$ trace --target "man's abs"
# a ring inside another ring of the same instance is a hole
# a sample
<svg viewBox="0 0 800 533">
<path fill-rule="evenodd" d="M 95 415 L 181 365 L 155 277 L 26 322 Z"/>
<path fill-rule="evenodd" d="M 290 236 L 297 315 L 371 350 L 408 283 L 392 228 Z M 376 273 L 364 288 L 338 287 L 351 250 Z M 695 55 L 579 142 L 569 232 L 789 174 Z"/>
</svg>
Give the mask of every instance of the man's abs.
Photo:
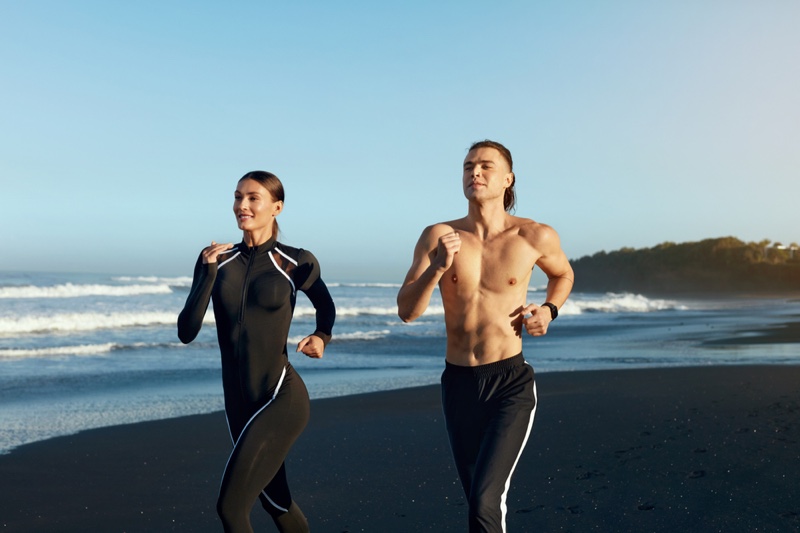
<svg viewBox="0 0 800 533">
<path fill-rule="evenodd" d="M 452 364 L 463 366 L 475 366 L 494 362 L 511 357 L 521 352 L 522 345 L 520 333 L 521 329 L 521 320 L 518 309 L 522 306 L 512 305 L 503 305 L 504 311 L 499 311 L 493 306 L 484 306 L 472 307 L 466 301 L 456 305 L 445 295 L 444 299 L 447 340 L 446 360 Z"/>
</svg>

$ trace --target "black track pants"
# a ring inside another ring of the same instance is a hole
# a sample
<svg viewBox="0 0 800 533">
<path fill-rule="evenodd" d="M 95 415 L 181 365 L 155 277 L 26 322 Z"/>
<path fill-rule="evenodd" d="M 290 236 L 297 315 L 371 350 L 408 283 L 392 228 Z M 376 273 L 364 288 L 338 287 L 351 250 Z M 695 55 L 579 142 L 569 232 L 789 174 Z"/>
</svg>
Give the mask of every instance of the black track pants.
<svg viewBox="0 0 800 533">
<path fill-rule="evenodd" d="M 447 363 L 441 379 L 443 408 L 452 451 L 457 469 L 469 506 L 469 532 L 505 532 L 506 499 L 511 477 L 531 431 L 537 402 L 533 368 L 525 362 L 520 354 L 509 359 L 475 367 L 463 367 Z"/>
</svg>

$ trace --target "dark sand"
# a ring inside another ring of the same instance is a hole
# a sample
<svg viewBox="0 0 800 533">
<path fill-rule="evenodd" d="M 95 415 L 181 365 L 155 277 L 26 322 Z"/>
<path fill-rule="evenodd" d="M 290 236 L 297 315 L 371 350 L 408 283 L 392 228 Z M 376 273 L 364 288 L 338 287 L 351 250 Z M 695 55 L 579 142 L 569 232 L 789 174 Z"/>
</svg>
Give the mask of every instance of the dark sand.
<svg viewBox="0 0 800 533">
<path fill-rule="evenodd" d="M 800 531 L 800 366 L 750 366 L 554 373 L 538 375 L 539 407 L 531 438 L 514 477 L 508 503 L 508 530 L 514 532 L 566 531 L 577 532 L 775 532 Z M 0 458 L 0 531 L 117 532 L 221 532 L 214 508 L 220 474 L 230 448 L 222 413 L 93 430 L 22 447 Z M 465 531 L 466 507 L 452 463 L 441 413 L 438 386 L 312 401 L 312 421 L 289 457 L 288 468 L 295 498 L 309 518 L 313 532 L 368 532 Z M 257 504 L 252 517 L 256 531 L 275 531 Z"/>
</svg>

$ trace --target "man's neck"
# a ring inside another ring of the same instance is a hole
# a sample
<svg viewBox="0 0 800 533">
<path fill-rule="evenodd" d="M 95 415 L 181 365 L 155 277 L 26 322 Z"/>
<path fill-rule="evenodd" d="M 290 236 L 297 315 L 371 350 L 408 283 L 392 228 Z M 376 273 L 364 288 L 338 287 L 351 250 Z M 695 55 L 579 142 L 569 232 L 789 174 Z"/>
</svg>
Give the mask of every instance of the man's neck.
<svg viewBox="0 0 800 533">
<path fill-rule="evenodd" d="M 501 203 L 494 202 L 486 204 L 479 204 L 470 202 L 466 220 L 467 223 L 478 237 L 484 240 L 503 232 L 507 227 L 508 215 Z"/>
</svg>

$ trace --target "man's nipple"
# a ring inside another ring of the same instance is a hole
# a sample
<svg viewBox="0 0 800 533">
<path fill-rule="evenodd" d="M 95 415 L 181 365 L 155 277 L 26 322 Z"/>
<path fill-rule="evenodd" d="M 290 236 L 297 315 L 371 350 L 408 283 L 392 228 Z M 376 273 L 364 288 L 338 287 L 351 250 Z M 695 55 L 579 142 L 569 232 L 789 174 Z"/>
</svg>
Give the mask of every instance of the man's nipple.
<svg viewBox="0 0 800 533">
<path fill-rule="evenodd" d="M 515 285 L 517 282 L 516 278 L 513 277 L 509 279 L 508 282 L 509 285 Z"/>
<path fill-rule="evenodd" d="M 458 279 L 457 275 L 455 274 L 453 274 L 451 278 L 451 279 L 453 283 L 457 283 Z"/>
</svg>

